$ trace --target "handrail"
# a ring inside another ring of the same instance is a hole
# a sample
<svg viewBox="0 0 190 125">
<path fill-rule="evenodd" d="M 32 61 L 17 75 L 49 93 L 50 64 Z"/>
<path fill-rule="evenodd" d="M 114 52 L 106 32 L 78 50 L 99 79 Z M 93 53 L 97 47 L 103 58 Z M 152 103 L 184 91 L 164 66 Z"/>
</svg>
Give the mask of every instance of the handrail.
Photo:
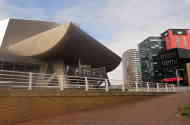
<svg viewBox="0 0 190 125">
<path fill-rule="evenodd" d="M 14 71 L 4 70 L 0 70 L 0 87 L 3 86 L 8 86 L 12 88 L 28 88 L 28 90 L 32 90 L 34 88 L 48 88 L 46 89 L 52 88 L 56 88 L 62 90 L 60 91 L 64 91 L 65 88 L 76 88 L 84 89 L 84 91 L 88 91 L 96 89 L 96 90 L 103 89 L 107 92 L 111 90 L 117 90 L 125 92 L 126 90 L 128 91 L 143 92 L 175 92 L 190 91 L 189 87 L 182 88 L 166 83 L 151 82 L 135 81 L 127 81 L 126 83 L 128 84 L 123 84 L 126 82 L 122 81 L 123 80 L 106 79 L 93 77 L 75 76 L 55 74 L 46 74 L 42 73 L 24 72 Z"/>
</svg>

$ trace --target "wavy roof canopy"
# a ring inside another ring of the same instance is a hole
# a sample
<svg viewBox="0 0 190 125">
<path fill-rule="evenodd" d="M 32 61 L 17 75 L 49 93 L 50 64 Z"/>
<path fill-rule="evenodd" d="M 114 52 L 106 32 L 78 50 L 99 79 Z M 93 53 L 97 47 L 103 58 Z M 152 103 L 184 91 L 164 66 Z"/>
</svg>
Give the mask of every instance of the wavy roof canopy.
<svg viewBox="0 0 190 125">
<path fill-rule="evenodd" d="M 23 40 L 36 35 L 43 32 L 56 27 L 60 25 L 60 24 L 53 22 L 42 21 L 36 20 L 28 20 L 18 19 L 10 18 L 5 20 L 3 20 L 7 22 L 3 24 L 1 22 L 1 27 L 5 27 L 5 33 L 3 37 L 2 45 L 1 46 L 2 48 L 6 48 L 10 46 Z M 6 27 L 4 26 L 7 25 Z"/>
<path fill-rule="evenodd" d="M 66 64 L 74 65 L 78 65 L 78 60 L 80 59 L 85 64 L 89 64 L 93 67 L 101 67 L 105 66 L 107 71 L 108 72 L 112 70 L 118 66 L 121 60 L 121 58 L 114 53 L 96 40 L 83 31 L 78 27 L 72 23 L 67 23 L 48 30 L 44 32 L 38 34 L 21 41 L 20 42 L 10 46 L 8 49 L 18 55 L 23 56 L 34 57 L 43 60 L 48 61 L 52 61 L 62 60 Z"/>
</svg>

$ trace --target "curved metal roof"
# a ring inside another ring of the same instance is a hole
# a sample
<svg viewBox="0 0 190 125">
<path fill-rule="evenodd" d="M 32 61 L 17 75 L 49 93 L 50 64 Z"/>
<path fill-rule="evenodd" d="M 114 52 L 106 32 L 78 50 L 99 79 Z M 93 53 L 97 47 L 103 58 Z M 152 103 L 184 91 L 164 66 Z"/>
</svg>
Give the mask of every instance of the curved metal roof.
<svg viewBox="0 0 190 125">
<path fill-rule="evenodd" d="M 108 72 L 112 70 L 118 66 L 121 60 L 121 58 L 103 45 L 83 31 L 78 27 L 72 23 L 67 23 L 51 29 L 44 32 L 31 37 L 9 47 L 8 49 L 16 54 L 21 56 L 25 56 L 34 57 L 42 60 L 51 61 L 55 61 L 60 60 L 64 61 L 65 64 L 75 65 L 79 64 L 78 63 L 79 58 L 85 64 L 89 64 L 93 67 L 101 67 L 105 66 L 107 71 Z"/>
</svg>

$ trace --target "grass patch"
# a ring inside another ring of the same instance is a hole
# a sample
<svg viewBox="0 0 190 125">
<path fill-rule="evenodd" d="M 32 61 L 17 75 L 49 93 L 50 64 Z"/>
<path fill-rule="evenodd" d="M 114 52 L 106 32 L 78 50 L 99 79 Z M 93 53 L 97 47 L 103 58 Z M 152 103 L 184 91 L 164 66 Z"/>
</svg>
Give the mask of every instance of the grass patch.
<svg viewBox="0 0 190 125">
<path fill-rule="evenodd" d="M 183 105 L 183 106 L 179 108 L 179 111 L 180 115 L 185 116 L 190 118 L 190 104 L 185 104 L 187 105 Z"/>
</svg>

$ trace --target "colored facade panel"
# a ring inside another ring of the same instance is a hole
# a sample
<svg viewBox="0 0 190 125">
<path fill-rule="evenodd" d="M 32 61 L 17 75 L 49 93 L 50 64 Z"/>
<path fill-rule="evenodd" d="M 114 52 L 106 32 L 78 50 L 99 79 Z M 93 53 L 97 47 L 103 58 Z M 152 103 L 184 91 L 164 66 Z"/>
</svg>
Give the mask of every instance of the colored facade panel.
<svg viewBox="0 0 190 125">
<path fill-rule="evenodd" d="M 165 41 L 166 50 L 174 49 L 175 48 L 179 48 L 190 49 L 190 35 L 189 30 L 185 29 L 170 29 L 168 30 L 162 34 L 162 36 Z"/>
</svg>

